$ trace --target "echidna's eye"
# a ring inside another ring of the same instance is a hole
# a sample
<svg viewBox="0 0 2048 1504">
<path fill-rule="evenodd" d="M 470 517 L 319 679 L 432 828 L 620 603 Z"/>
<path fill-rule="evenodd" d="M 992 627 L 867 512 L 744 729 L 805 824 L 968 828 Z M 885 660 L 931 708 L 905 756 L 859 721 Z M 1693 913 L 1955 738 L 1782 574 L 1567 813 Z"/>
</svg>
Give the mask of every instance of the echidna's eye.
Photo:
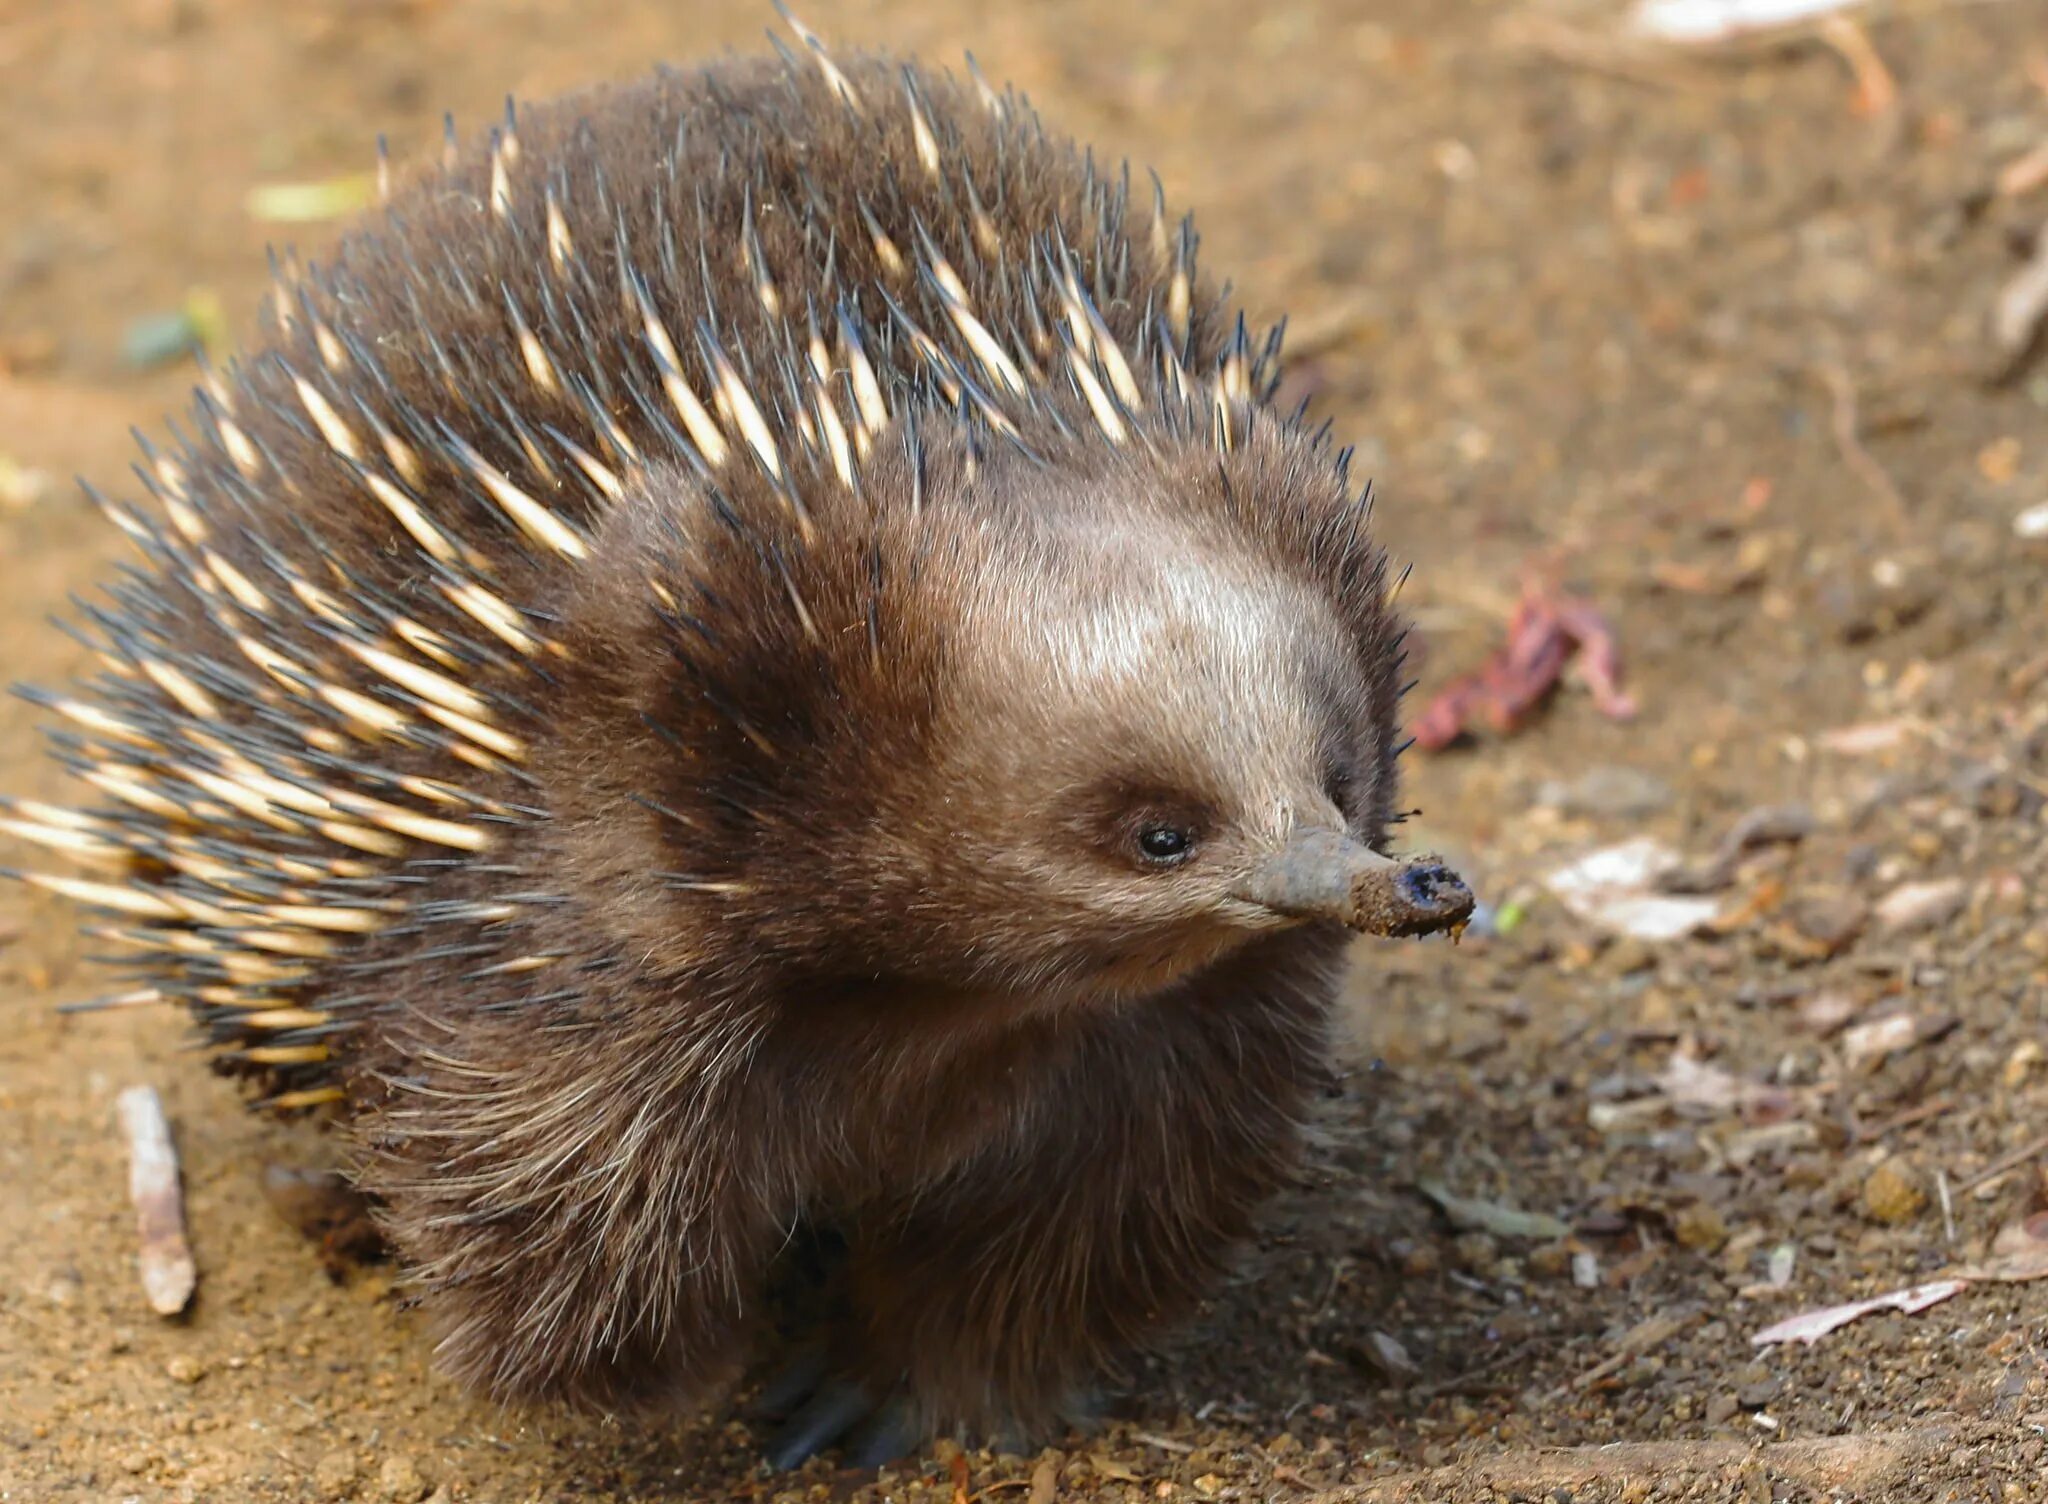
<svg viewBox="0 0 2048 1504">
<path fill-rule="evenodd" d="M 1194 845 L 1192 834 L 1183 828 L 1160 824 L 1151 824 L 1142 828 L 1138 835 L 1138 848 L 1147 861 L 1159 865 L 1169 865 L 1184 860 Z"/>
</svg>

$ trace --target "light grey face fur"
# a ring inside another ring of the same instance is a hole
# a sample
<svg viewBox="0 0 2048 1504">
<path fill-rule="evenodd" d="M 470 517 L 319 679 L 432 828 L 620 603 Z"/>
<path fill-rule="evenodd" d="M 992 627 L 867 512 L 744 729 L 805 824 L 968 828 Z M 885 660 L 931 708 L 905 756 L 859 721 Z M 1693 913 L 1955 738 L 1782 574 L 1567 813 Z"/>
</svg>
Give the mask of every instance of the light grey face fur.
<svg viewBox="0 0 2048 1504">
<path fill-rule="evenodd" d="M 965 592 L 958 690 L 973 752 L 1003 770 L 999 805 L 1018 826 L 997 856 L 1025 882 L 1051 882 L 1096 910 L 1123 913 L 1134 929 L 1210 930 L 1218 941 L 1286 922 L 1226 895 L 1232 881 L 1304 828 L 1342 829 L 1345 820 L 1330 796 L 1329 757 L 1348 729 L 1331 723 L 1348 697 L 1328 693 L 1348 672 L 1341 629 L 1324 600 L 1271 565 L 1200 534 L 1162 508 L 1102 509 L 1047 520 L 1058 542 L 1027 536 Z M 1184 861 L 1148 869 L 1131 842 L 1153 819 L 1190 827 L 1196 842 Z M 1098 860 L 1076 863 L 1082 847 Z"/>
</svg>

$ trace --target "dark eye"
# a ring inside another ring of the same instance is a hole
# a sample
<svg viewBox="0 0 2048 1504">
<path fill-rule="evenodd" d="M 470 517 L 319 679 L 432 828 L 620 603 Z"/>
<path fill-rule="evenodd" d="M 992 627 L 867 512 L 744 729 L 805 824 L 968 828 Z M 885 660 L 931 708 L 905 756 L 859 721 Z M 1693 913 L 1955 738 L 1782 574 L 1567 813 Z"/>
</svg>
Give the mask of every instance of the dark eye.
<svg viewBox="0 0 2048 1504">
<path fill-rule="evenodd" d="M 1138 848 L 1148 862 L 1161 865 L 1169 865 L 1183 860 L 1192 849 L 1194 842 L 1192 834 L 1183 828 L 1160 824 L 1150 824 L 1141 829 L 1138 836 Z"/>
</svg>

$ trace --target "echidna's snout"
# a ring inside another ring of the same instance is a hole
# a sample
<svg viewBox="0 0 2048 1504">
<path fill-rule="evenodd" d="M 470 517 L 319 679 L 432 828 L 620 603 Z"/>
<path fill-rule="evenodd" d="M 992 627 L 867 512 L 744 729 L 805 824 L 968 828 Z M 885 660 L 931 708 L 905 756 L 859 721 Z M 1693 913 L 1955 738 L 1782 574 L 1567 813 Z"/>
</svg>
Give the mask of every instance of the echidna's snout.
<svg viewBox="0 0 2048 1504">
<path fill-rule="evenodd" d="M 1464 881 L 1440 860 L 1429 857 L 1400 861 L 1384 856 L 1341 831 L 1316 828 L 1296 832 L 1280 850 L 1257 866 L 1234 890 L 1233 896 L 1293 918 L 1334 921 L 1359 932 L 1383 937 L 1416 936 L 1441 932 L 1463 924 L 1473 911 L 1474 897 Z"/>
</svg>

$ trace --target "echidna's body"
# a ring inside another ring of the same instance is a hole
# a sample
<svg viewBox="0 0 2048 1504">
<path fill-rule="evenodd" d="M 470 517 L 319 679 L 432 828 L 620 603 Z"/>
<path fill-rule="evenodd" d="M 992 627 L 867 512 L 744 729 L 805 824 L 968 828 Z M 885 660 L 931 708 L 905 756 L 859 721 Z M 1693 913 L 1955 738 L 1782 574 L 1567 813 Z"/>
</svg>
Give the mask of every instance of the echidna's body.
<svg viewBox="0 0 2048 1504">
<path fill-rule="evenodd" d="M 109 507 L 149 558 L 86 623 L 108 674 L 55 704 L 65 752 L 106 797 L 91 813 L 22 807 L 13 829 L 112 867 L 91 879 L 39 879 L 99 907 L 151 987 L 196 1009 L 229 1064 L 263 1077 L 274 1105 L 340 1104 L 358 1178 L 434 1315 L 453 1371 L 498 1394 L 621 1404 L 699 1390 L 736 1356 L 767 1267 L 801 1222 L 831 1228 L 848 1249 L 835 1360 L 876 1394 L 904 1393 L 923 1423 L 1035 1420 L 1117 1348 L 1191 1307 L 1290 1160 L 1343 938 L 1321 899 L 1246 898 L 1248 875 L 1306 827 L 1356 868 L 1389 820 L 1399 640 L 1383 607 L 1382 564 L 1335 455 L 1260 404 L 1265 370 L 1191 271 L 1192 241 L 1043 134 L 1021 102 L 872 61 L 835 68 L 812 43 L 810 57 L 731 64 L 550 104 L 399 190 L 323 270 L 281 284 L 270 345 L 200 395 L 191 433 L 144 465 L 157 515 Z"/>
</svg>

